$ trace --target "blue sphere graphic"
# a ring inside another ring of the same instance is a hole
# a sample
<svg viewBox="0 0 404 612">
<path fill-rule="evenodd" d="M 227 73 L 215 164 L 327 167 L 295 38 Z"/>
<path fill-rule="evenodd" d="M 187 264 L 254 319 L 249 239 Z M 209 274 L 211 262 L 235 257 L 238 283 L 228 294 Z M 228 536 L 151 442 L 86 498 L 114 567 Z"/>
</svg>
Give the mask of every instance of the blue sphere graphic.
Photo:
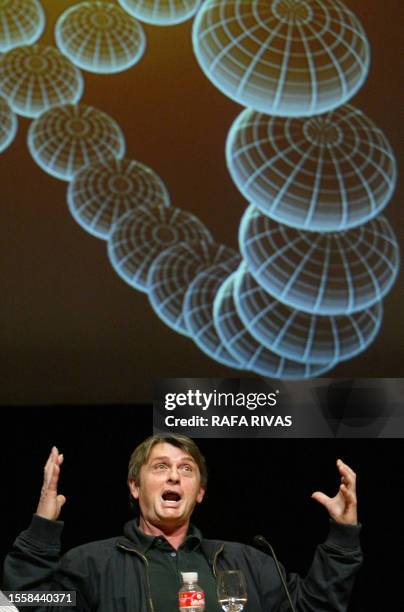
<svg viewBox="0 0 404 612">
<path fill-rule="evenodd" d="M 107 160 L 112 157 L 123 158 L 125 151 L 125 140 L 121 129 L 115 121 L 105 113 L 90 106 L 84 105 L 62 105 L 51 108 L 33 121 L 29 129 L 27 142 L 30 153 L 38 165 L 47 173 L 61 180 L 70 181 L 78 170 L 96 160 Z"/>
<path fill-rule="evenodd" d="M 16 135 L 18 124 L 17 117 L 11 109 L 7 101 L 0 95 L 0 153 L 4 151 L 11 143 L 14 139 Z"/>
<path fill-rule="evenodd" d="M 149 289 L 149 300 L 155 312 L 169 327 L 186 336 L 190 335 L 185 322 L 183 305 L 186 292 L 190 284 L 202 270 L 206 269 L 218 263 L 224 262 L 234 258 L 234 251 L 226 246 L 204 240 L 200 242 L 188 243 L 184 242 L 175 246 L 168 248 L 157 257 L 150 269 L 148 281 Z"/>
<path fill-rule="evenodd" d="M 239 235 L 241 251 L 249 271 L 261 287 L 276 299 L 293 308 L 314 314 L 327 315 L 349 314 L 363 310 L 379 302 L 390 290 L 396 278 L 399 268 L 399 247 L 393 231 L 387 219 L 381 216 L 360 227 L 343 232 L 323 234 L 297 230 L 275 223 L 251 205 L 246 211 L 241 222 Z"/>
<path fill-rule="evenodd" d="M 375 338 L 380 328 L 382 317 L 382 306 L 381 302 L 366 310 L 349 315 L 331 316 L 312 315 L 289 307 L 270 296 L 255 280 L 243 264 L 235 281 L 234 298 L 239 315 L 249 332 L 262 344 L 279 355 L 301 362 L 327 365 L 348 359 L 363 352 Z"/>
<path fill-rule="evenodd" d="M 142 205 L 156 204 L 169 205 L 170 199 L 168 192 L 162 180 L 150 167 L 133 160 L 112 158 L 105 161 L 96 161 L 78 171 L 68 186 L 67 199 L 69 209 L 74 218 L 87 232 L 101 239 L 108 239 L 113 225 L 128 211 Z"/>
<path fill-rule="evenodd" d="M 343 104 L 355 94 L 366 79 L 370 61 L 369 44 L 365 33 L 357 17 L 339 0 L 212 0 L 205 0 L 195 19 L 193 30 L 193 46 L 196 57 L 203 71 L 213 84 L 227 96 L 241 105 L 266 113 L 281 116 L 311 116 L 331 110 Z"/>
<path fill-rule="evenodd" d="M 227 165 L 233 181 L 245 198 L 274 220 L 299 229 L 324 232 L 345 230 L 363 223 L 378 215 L 389 201 L 393 193 L 397 174 L 395 157 L 391 147 L 383 133 L 364 113 L 348 104 L 330 113 L 317 117 L 288 119 L 270 116 L 247 109 L 238 116 L 229 131 L 226 147 Z"/>
<path fill-rule="evenodd" d="M 183 311 L 187 328 L 193 340 L 203 352 L 218 362 L 231 367 L 239 368 L 239 362 L 227 349 L 218 335 L 213 318 L 213 305 L 217 291 L 223 282 L 240 265 L 240 255 L 234 250 L 234 256 L 228 260 L 210 267 L 199 273 L 189 286 L 186 292 L 183 305 Z"/>
<path fill-rule="evenodd" d="M 233 295 L 234 291 L 234 285 L 238 272 L 234 273 L 225 279 L 216 294 L 214 302 L 214 322 L 219 336 L 224 345 L 232 356 L 238 360 L 241 367 L 261 375 L 279 379 L 304 379 L 320 375 L 329 370 L 335 364 L 324 365 L 312 364 L 308 362 L 304 363 L 285 358 L 271 351 L 255 339 L 241 320 L 236 308 Z"/>
<path fill-rule="evenodd" d="M 159 26 L 168 26 L 181 23 L 193 17 L 198 10 L 201 0 L 118 0 L 119 4 L 131 15 L 137 19 L 146 23 Z"/>
<path fill-rule="evenodd" d="M 202 241 L 211 242 L 212 237 L 209 231 L 199 219 L 192 214 L 175 207 L 156 204 L 149 204 L 145 206 L 139 206 L 122 216 L 112 229 L 108 243 L 108 253 L 110 261 L 115 271 L 131 286 L 141 291 L 149 292 L 149 272 L 152 265 L 159 255 L 169 248 L 184 242 Z"/>
<path fill-rule="evenodd" d="M 36 42 L 42 34 L 45 26 L 45 15 L 39 0 L 0 0 L 0 52 L 6 52 L 19 46 L 32 44 Z"/>
<path fill-rule="evenodd" d="M 146 40 L 142 26 L 118 5 L 100 0 L 92 0 L 76 4 L 66 10 L 58 19 L 55 30 L 56 43 L 62 53 L 68 57 L 78 67 L 90 72 L 101 74 L 117 73 L 127 69 L 137 63 L 141 58 L 145 50 Z"/>
<path fill-rule="evenodd" d="M 80 99 L 84 88 L 84 82 L 80 71 L 54 47 L 37 44 L 28 46 L 22 46 L 12 50 L 0 57 L 0 89 L 14 111 L 18 114 L 26 117 L 33 118 L 38 116 L 53 106 L 70 103 L 76 104 Z"/>
</svg>

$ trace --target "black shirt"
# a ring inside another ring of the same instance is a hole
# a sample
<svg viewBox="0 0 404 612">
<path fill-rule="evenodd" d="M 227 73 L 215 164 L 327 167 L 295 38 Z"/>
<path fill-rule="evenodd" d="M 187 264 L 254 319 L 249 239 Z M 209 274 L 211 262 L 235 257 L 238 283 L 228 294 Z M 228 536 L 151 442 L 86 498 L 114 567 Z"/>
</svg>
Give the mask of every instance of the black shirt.
<svg viewBox="0 0 404 612">
<path fill-rule="evenodd" d="M 135 528 L 139 541 L 138 549 L 147 557 L 153 603 L 157 612 L 178 612 L 178 592 L 183 583 L 181 572 L 198 572 L 198 584 L 205 593 L 205 612 L 219 612 L 222 608 L 218 605 L 216 590 L 216 581 L 213 575 L 212 570 L 201 548 L 202 535 L 194 525 L 190 525 L 186 538 L 176 551 L 163 536 L 152 536 L 144 534 L 136 524 Z"/>
</svg>

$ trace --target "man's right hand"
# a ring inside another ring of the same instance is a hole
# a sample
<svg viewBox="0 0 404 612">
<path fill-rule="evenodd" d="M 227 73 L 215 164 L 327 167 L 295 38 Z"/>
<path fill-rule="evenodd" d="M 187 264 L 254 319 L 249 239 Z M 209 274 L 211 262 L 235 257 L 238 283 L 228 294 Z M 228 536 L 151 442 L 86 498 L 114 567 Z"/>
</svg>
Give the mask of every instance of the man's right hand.
<svg viewBox="0 0 404 612">
<path fill-rule="evenodd" d="M 62 495 L 58 495 L 57 491 L 57 487 L 60 471 L 60 467 L 63 461 L 63 454 L 59 454 L 58 448 L 53 447 L 44 469 L 44 480 L 38 505 L 36 512 L 37 515 L 48 520 L 57 520 L 59 516 L 61 509 L 67 499 Z"/>
</svg>

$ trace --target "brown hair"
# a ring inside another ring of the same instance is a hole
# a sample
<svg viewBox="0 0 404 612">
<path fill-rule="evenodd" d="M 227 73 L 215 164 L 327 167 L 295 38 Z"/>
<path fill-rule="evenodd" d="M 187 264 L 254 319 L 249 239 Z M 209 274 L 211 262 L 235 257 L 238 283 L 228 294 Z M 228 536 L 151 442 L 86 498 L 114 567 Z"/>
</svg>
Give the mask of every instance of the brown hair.
<svg viewBox="0 0 404 612">
<path fill-rule="evenodd" d="M 198 447 L 192 439 L 183 435 L 161 435 L 157 434 L 149 437 L 136 447 L 131 456 L 129 461 L 128 472 L 128 482 L 133 479 L 136 483 L 140 483 L 140 475 L 141 467 L 147 463 L 151 450 L 156 444 L 163 443 L 167 443 L 183 450 L 193 458 L 199 469 L 201 481 L 201 487 L 206 490 L 207 482 L 207 468 L 205 459 Z"/>
</svg>

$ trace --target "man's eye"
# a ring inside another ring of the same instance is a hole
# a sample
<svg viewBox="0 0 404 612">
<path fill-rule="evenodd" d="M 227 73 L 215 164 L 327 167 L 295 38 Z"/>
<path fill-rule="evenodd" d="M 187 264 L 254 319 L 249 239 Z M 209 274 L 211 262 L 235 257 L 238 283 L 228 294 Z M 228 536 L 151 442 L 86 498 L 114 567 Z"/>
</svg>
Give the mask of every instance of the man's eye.
<svg viewBox="0 0 404 612">
<path fill-rule="evenodd" d="M 167 468 L 166 464 L 162 463 L 158 464 L 157 464 L 153 467 L 158 470 L 163 470 Z"/>
<path fill-rule="evenodd" d="M 182 470 L 187 472 L 191 472 L 193 471 L 193 467 L 192 466 L 188 464 L 183 464 L 185 465 L 180 466 L 180 470 L 181 468 Z"/>
</svg>

